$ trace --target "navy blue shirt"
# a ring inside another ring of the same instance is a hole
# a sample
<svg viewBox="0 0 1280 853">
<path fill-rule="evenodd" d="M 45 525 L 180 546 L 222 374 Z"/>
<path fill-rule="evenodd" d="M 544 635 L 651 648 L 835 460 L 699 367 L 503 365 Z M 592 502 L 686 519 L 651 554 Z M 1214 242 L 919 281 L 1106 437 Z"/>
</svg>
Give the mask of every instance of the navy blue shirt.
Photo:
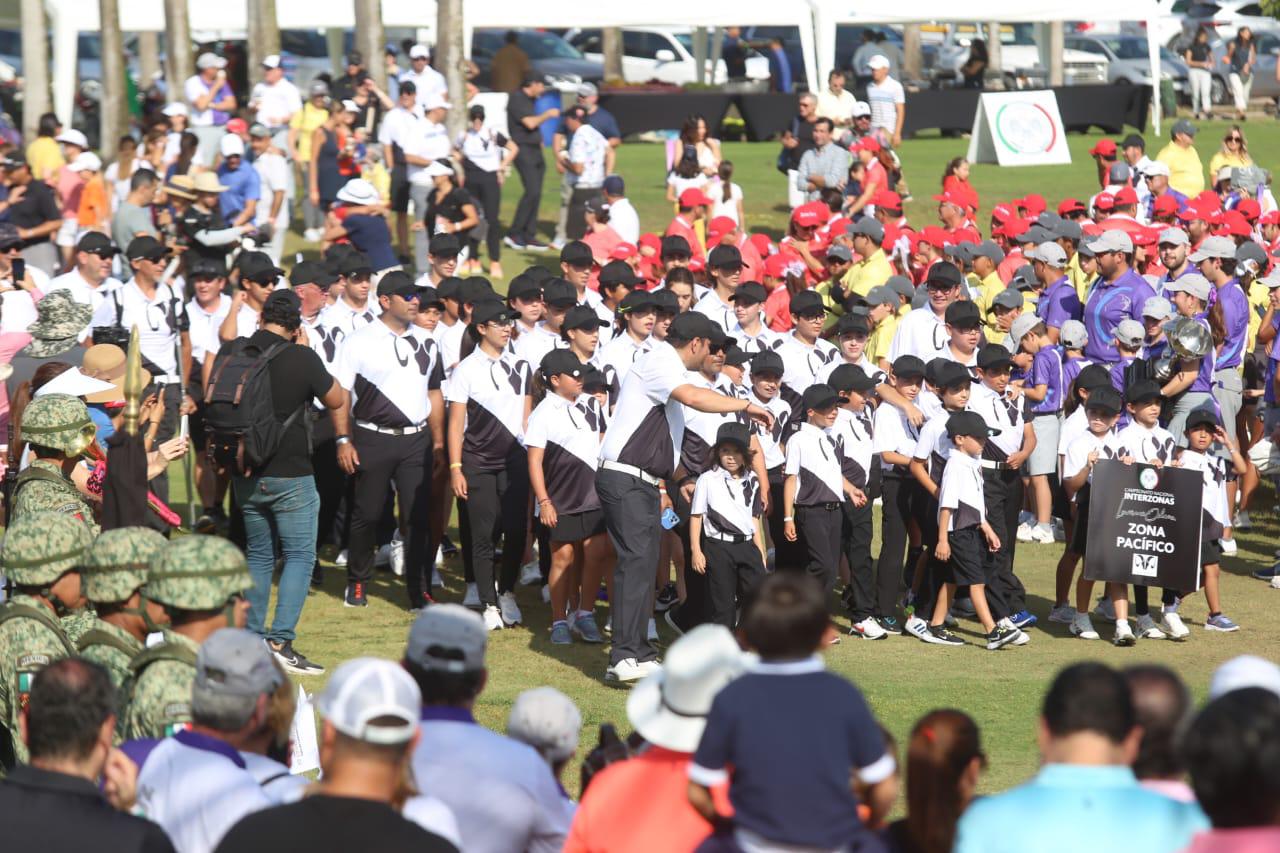
<svg viewBox="0 0 1280 853">
<path fill-rule="evenodd" d="M 366 256 L 373 271 L 377 272 L 397 265 L 398 261 L 392 247 L 390 233 L 384 217 L 364 214 L 352 214 L 342 219 L 342 225 L 347 232 L 350 242 Z"/>
<path fill-rule="evenodd" d="M 747 674 L 728 684 L 714 699 L 705 730 L 688 772 L 691 780 L 708 787 L 729 778 L 735 825 L 777 843 L 833 848 L 851 843 L 859 833 L 858 804 L 849 786 L 854 773 L 864 784 L 876 784 L 892 774 L 896 762 L 886 751 L 881 730 L 859 690 L 847 680 L 825 671 L 821 658 L 815 656 L 804 660 L 756 663 Z"/>
</svg>

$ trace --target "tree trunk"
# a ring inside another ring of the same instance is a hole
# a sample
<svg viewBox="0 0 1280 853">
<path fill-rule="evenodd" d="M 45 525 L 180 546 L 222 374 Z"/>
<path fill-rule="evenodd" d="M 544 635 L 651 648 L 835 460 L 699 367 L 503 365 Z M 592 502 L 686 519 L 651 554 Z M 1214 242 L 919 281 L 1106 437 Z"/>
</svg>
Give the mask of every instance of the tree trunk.
<svg viewBox="0 0 1280 853">
<path fill-rule="evenodd" d="M 451 138 L 455 138 L 465 130 L 466 118 L 466 95 L 465 58 L 463 48 L 463 0 L 438 0 L 437 35 L 434 57 L 435 68 L 446 78 L 449 100 L 453 107 L 446 116 L 446 124 Z"/>
<path fill-rule="evenodd" d="M 186 0 L 164 0 L 164 8 L 166 21 L 166 78 L 170 102 L 183 100 L 183 87 L 187 79 L 194 74 L 194 60 Z"/>
<path fill-rule="evenodd" d="M 1054 21 L 1048 25 L 1048 85 L 1055 86 L 1064 86 L 1064 66 L 1063 62 L 1064 44 L 1064 25 L 1062 21 Z"/>
<path fill-rule="evenodd" d="M 363 55 L 366 69 L 380 89 L 386 90 L 386 73 L 383 52 L 385 45 L 381 0 L 355 0 L 355 15 L 356 25 L 355 46 Z"/>
<path fill-rule="evenodd" d="M 699 85 L 706 83 L 707 41 L 705 27 L 696 27 L 693 32 L 693 52 L 695 64 L 695 82 Z"/>
<path fill-rule="evenodd" d="M 620 28 L 603 28 L 602 33 L 603 73 L 605 82 L 625 80 L 623 61 L 622 32 Z"/>
<path fill-rule="evenodd" d="M 999 72 L 1003 70 L 1000 34 L 1001 29 L 999 23 L 987 23 L 987 32 L 988 66 L 990 71 Z M 975 33 L 975 38 L 980 34 Z"/>
<path fill-rule="evenodd" d="M 48 39 L 48 31 L 42 0 L 21 0 L 20 12 L 22 29 L 21 38 L 24 77 L 23 100 L 23 140 L 28 143 L 35 138 L 40 116 L 50 109 Z M 69 125 L 71 119 L 69 115 L 60 118 Z"/>
<path fill-rule="evenodd" d="M 903 27 L 903 60 L 901 72 L 904 81 L 922 80 L 924 76 L 921 36 L 921 29 L 919 24 L 908 24 Z"/>
<path fill-rule="evenodd" d="M 139 91 L 144 92 L 157 80 L 160 72 L 158 40 L 158 34 L 154 31 L 145 31 L 136 33 L 137 42 L 139 73 Z"/>
<path fill-rule="evenodd" d="M 99 0 L 101 30 L 102 90 L 100 109 L 100 154 L 104 162 L 115 156 L 118 138 L 127 129 L 129 121 L 124 51 L 119 19 L 119 0 Z"/>
<path fill-rule="evenodd" d="M 275 0 L 247 0 L 247 38 L 249 81 L 251 87 L 260 74 L 261 64 L 266 56 L 280 53 L 280 35 Z"/>
</svg>

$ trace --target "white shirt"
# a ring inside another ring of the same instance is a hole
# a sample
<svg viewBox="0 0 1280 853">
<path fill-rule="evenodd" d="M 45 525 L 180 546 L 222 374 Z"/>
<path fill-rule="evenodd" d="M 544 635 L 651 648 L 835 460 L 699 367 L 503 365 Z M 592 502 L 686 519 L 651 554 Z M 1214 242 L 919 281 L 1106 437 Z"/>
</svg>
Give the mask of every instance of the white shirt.
<svg viewBox="0 0 1280 853">
<path fill-rule="evenodd" d="M 568 184 L 578 189 L 597 188 L 602 186 L 605 176 L 606 154 L 609 148 L 608 141 L 594 128 L 584 123 L 574 133 L 568 149 L 569 161 L 574 164 L 582 164 L 582 173 L 566 172 L 566 177 Z"/>
<path fill-rule="evenodd" d="M 624 241 L 633 245 L 637 245 L 641 231 L 638 214 L 629 199 L 623 197 L 610 202 L 609 217 L 609 225 Z"/>
<path fill-rule="evenodd" d="M 189 110 L 188 123 L 190 127 L 210 126 L 214 124 L 213 108 L 202 110 L 195 109 L 195 100 L 209 93 L 221 90 L 224 86 L 229 85 L 227 81 L 215 79 L 212 85 L 208 84 L 197 74 L 187 79 L 184 84 L 184 94 Z"/>
<path fill-rule="evenodd" d="M 788 396 L 793 395 L 798 399 L 809 386 L 815 383 L 818 371 L 838 357 L 838 349 L 827 340 L 818 337 L 814 347 L 808 347 L 792 334 L 786 336 L 776 350 L 784 362 L 783 386 L 788 390 Z"/>
<path fill-rule="evenodd" d="M 243 751 L 239 753 L 247 771 L 253 776 L 267 796 L 276 804 L 296 801 L 300 797 L 301 793 L 312 781 L 302 774 L 295 775 L 290 773 L 289 767 L 264 755 Z"/>
<path fill-rule="evenodd" d="M 738 416 L 730 413 L 711 413 L 684 406 L 684 428 L 680 442 L 679 463 L 687 475 L 696 476 L 709 469 L 715 463 L 712 452 L 720 426 L 737 421 Z M 731 397 L 738 396 L 727 378 L 718 377 L 714 383 L 699 371 L 688 371 L 687 384 L 710 389 Z"/>
<path fill-rule="evenodd" d="M 0 332 L 25 332 L 38 318 L 38 313 L 31 293 L 21 289 L 13 289 L 0 293 Z M 50 283 L 48 275 L 35 267 L 27 266 L 27 271 L 39 291 L 47 293 Z"/>
<path fill-rule="evenodd" d="M 259 328 L 260 313 L 247 304 L 241 304 L 236 314 L 236 338 L 246 338 L 252 336 Z"/>
<path fill-rule="evenodd" d="M 220 349 L 219 330 L 222 322 L 229 312 L 232 304 L 232 298 L 224 294 L 219 294 L 217 306 L 212 312 L 207 311 L 194 299 L 188 302 L 185 309 L 189 322 L 189 336 L 191 341 L 193 361 L 201 364 L 208 353 L 216 354 Z"/>
<path fill-rule="evenodd" d="M 628 331 L 622 331 L 599 349 L 597 355 L 601 364 L 612 368 L 620 385 L 640 357 L 651 350 L 658 341 L 651 336 L 638 343 Z"/>
<path fill-rule="evenodd" d="M 382 119 L 377 138 L 378 142 L 384 146 L 394 144 L 403 150 L 405 146 L 405 140 L 413 136 L 417 129 L 417 124 L 424 119 L 416 107 L 410 110 L 397 106 L 385 114 Z"/>
<path fill-rule="evenodd" d="M 148 300 L 133 278 L 127 283 L 114 291 L 97 308 L 90 323 L 91 328 L 115 325 L 118 298 L 121 322 L 126 331 L 137 324 L 140 334 L 140 348 L 142 356 L 160 369 L 170 381 L 178 381 L 178 366 L 175 344 L 179 335 L 173 325 L 174 314 L 182 308 L 181 293 L 170 284 L 157 284 L 153 297 Z"/>
<path fill-rule="evenodd" d="M 517 851 L 552 853 L 561 849 L 570 825 L 569 814 L 549 766 L 531 747 L 493 732 L 473 722 L 460 719 L 426 719 L 421 725 L 422 735 L 412 758 L 414 778 L 422 793 L 442 800 L 454 813 L 463 839 L 458 848 L 473 853 L 511 853 Z M 453 712 L 460 717 L 466 712 Z"/>
<path fill-rule="evenodd" d="M 688 383 L 685 365 L 675 349 L 664 341 L 653 343 L 650 351 L 637 359 L 624 378 L 620 371 L 618 400 L 601 449 L 601 459 L 635 466 L 654 477 L 669 478 L 674 472 L 677 450 L 684 428 L 684 406 L 671 397 L 674 390 Z"/>
<path fill-rule="evenodd" d="M 298 88 L 286 78 L 282 77 L 275 84 L 269 84 L 264 81 L 256 84 L 253 88 L 250 98 L 250 105 L 256 107 L 255 121 L 269 128 L 281 128 L 287 125 L 294 114 L 302 109 L 302 99 Z"/>
<path fill-rule="evenodd" d="M 138 773 L 136 811 L 162 828 L 177 849 L 186 853 L 210 853 L 234 825 L 247 815 L 275 805 L 250 772 L 234 748 L 210 737 L 183 733 L 164 739 L 150 752 Z"/>
<path fill-rule="evenodd" d="M 530 364 L 505 352 L 496 358 L 489 356 L 478 344 L 476 349 L 460 362 L 450 378 L 446 395 L 449 403 L 466 405 L 462 457 L 467 466 L 485 470 L 498 470 L 506 466 L 508 454 L 523 443 L 525 420 L 525 403 L 531 393 L 532 373 Z"/>
<path fill-rule="evenodd" d="M 872 452 L 878 455 L 887 452 L 893 452 L 909 458 L 913 457 L 919 437 L 919 432 L 899 409 L 889 405 L 881 405 L 876 410 L 873 420 L 873 436 Z M 884 471 L 896 470 L 903 474 L 907 473 L 906 466 L 898 467 L 881 457 L 881 466 Z"/>
<path fill-rule="evenodd" d="M 1007 455 L 1018 451 L 1022 446 L 1024 434 L 1023 403 L 1021 399 L 1010 399 L 1006 394 L 1003 398 L 983 384 L 975 383 L 972 388 L 967 410 L 979 413 L 989 427 L 1000 430 L 999 434 L 990 437 L 987 441 Z"/>
<path fill-rule="evenodd" d="M 761 322 L 755 335 L 749 335 L 737 321 L 736 318 L 728 331 L 728 336 L 734 338 L 739 349 L 749 353 L 758 353 L 767 350 L 777 350 L 788 336 L 784 334 L 773 331 Z M 746 367 L 750 368 L 750 362 Z"/>
<path fill-rule="evenodd" d="M 338 300 L 321 311 L 319 322 L 331 329 L 340 337 L 344 337 L 367 325 L 372 324 L 382 312 L 380 306 L 375 299 L 369 297 L 363 309 L 357 309 L 340 297 Z"/>
<path fill-rule="evenodd" d="M 743 192 L 740 185 L 730 182 L 730 196 L 728 200 L 724 200 L 723 185 L 712 187 L 708 195 L 713 198 L 714 204 L 709 218 L 726 217 L 738 225 L 742 224 L 739 219 L 739 203 L 743 198 Z M 611 225 L 612 223 L 612 207 L 611 209 Z"/>
<path fill-rule="evenodd" d="M 447 128 L 443 123 L 436 123 L 424 117 L 409 128 L 399 141 L 400 146 L 406 154 L 430 160 L 437 160 L 451 157 L 452 147 Z M 407 167 L 407 178 L 411 183 L 430 187 L 434 180 L 425 174 L 426 166 L 410 164 Z"/>
<path fill-rule="evenodd" d="M 886 381 L 886 373 L 871 363 L 864 354 L 861 359 L 854 364 L 862 370 L 864 374 L 875 381 L 877 385 L 882 384 Z M 815 383 L 829 383 L 831 376 L 837 368 L 849 363 L 842 354 L 823 367 L 817 374 L 815 378 Z M 915 404 L 919 405 L 918 398 Z"/>
<path fill-rule="evenodd" d="M 77 269 L 73 269 L 50 280 L 44 291 L 46 295 L 54 290 L 63 289 L 68 290 L 77 303 L 87 305 L 96 310 L 110 292 L 123 286 L 122 282 L 110 275 L 95 287 L 86 280 Z"/>
<path fill-rule="evenodd" d="M 724 535 L 753 537 L 756 531 L 756 523 L 763 512 L 760 483 L 754 472 L 748 469 L 739 477 L 734 477 L 717 464 L 697 478 L 690 510 L 691 515 L 703 516 L 703 532 L 711 538 L 718 539 Z"/>
<path fill-rule="evenodd" d="M 727 335 L 737 324 L 733 303 L 723 301 L 714 288 L 693 305 L 692 310 L 708 317 L 718 324 Z"/>
<path fill-rule="evenodd" d="M 769 410 L 774 416 L 774 424 L 771 430 L 752 420 L 748 427 L 757 438 L 764 456 L 765 469 L 772 471 L 785 463 L 785 454 L 782 443 L 790 422 L 792 407 L 778 393 L 769 401 L 762 400 L 755 394 L 754 390 L 750 390 L 745 398 L 752 402 Z"/>
<path fill-rule="evenodd" d="M 438 345 L 423 328 L 411 324 L 405 333 L 399 335 L 380 320 L 347 335 L 340 344 L 333 376 L 352 396 L 352 416 L 354 420 L 389 428 L 416 426 L 426 422 L 433 408 L 428 391 L 439 390 L 443 376 Z"/>
<path fill-rule="evenodd" d="M 447 83 L 443 75 L 428 64 L 420 73 L 410 69 L 402 73 L 398 79 L 402 82 L 409 81 L 414 83 L 416 92 L 416 99 L 415 104 L 418 109 L 425 109 L 426 103 L 430 100 L 429 95 L 434 93 L 447 100 Z"/>
<path fill-rule="evenodd" d="M 885 128 L 890 134 L 895 130 L 897 119 L 896 105 L 905 103 L 905 90 L 901 83 L 891 77 L 887 78 L 879 83 L 872 82 L 867 85 L 867 98 L 871 111 L 871 128 Z"/>
<path fill-rule="evenodd" d="M 947 532 L 968 528 L 986 521 L 981 459 L 957 452 L 950 455 L 943 473 L 938 499 L 939 518 L 943 509 L 951 510 Z"/>
<path fill-rule="evenodd" d="M 260 180 L 260 192 L 259 201 L 255 213 L 255 224 L 262 224 L 269 221 L 275 192 L 279 191 L 285 194 L 273 224 L 276 229 L 287 229 L 290 219 L 289 213 L 290 201 L 289 195 L 290 187 L 289 166 L 282 155 L 269 151 L 255 158 L 252 165 Z"/>
<path fill-rule="evenodd" d="M 854 412 L 843 406 L 837 411 L 837 420 L 829 432 L 840 458 L 843 477 L 859 488 L 865 489 L 869 479 L 873 457 L 873 422 L 872 413 L 868 411 Z"/>
<path fill-rule="evenodd" d="M 831 119 L 835 121 L 847 121 L 851 118 L 856 99 L 852 93 L 845 88 L 837 95 L 828 87 L 818 92 L 815 112 L 816 116 Z"/>
<path fill-rule="evenodd" d="M 524 438 L 525 447 L 544 449 L 543 469 L 548 495 L 558 514 L 572 514 L 600 508 L 599 500 L 595 492 L 594 477 L 598 463 L 602 432 L 605 426 L 603 413 L 595 396 L 583 393 L 573 403 L 558 394 L 550 392 L 531 413 Z"/>
<path fill-rule="evenodd" d="M 547 329 L 544 321 L 540 321 L 531 329 L 521 328 L 520 335 L 509 343 L 508 350 L 517 358 L 525 361 L 532 367 L 539 366 L 543 357 L 554 349 L 568 348 L 568 343 L 560 335 Z"/>
<path fill-rule="evenodd" d="M 1100 437 L 1087 430 L 1087 424 L 1084 433 L 1075 436 L 1064 452 L 1062 467 L 1062 476 L 1064 480 L 1074 477 L 1088 465 L 1088 457 L 1093 451 L 1098 451 L 1100 459 L 1116 459 L 1123 454 L 1115 432 L 1111 431 Z M 1091 484 L 1092 472 L 1086 481 Z M 1077 495 L 1073 495 L 1071 500 L 1075 501 Z"/>
<path fill-rule="evenodd" d="M 1061 422 L 1057 454 L 1063 456 L 1073 440 L 1081 435 L 1089 431 L 1086 409 L 1086 405 L 1080 405 L 1068 416 Z"/>
<path fill-rule="evenodd" d="M 440 347 L 442 364 L 444 368 L 445 384 L 442 389 L 447 393 L 447 387 L 448 381 L 460 360 L 460 353 L 463 336 L 466 330 L 466 324 L 460 321 L 451 326 L 447 325 L 442 319 L 434 331 L 433 336 Z"/>
<path fill-rule="evenodd" d="M 936 415 L 932 416 L 921 426 L 915 449 L 911 455 L 913 459 L 924 461 L 927 470 L 934 483 L 940 485 L 944 468 L 954 448 L 954 443 L 946 430 L 946 423 L 952 412 L 942 411 Z"/>
<path fill-rule="evenodd" d="M 498 171 L 506 152 L 504 145 L 507 139 L 487 125 L 477 131 L 470 125 L 467 130 L 457 138 L 456 145 L 466 160 L 473 166 L 489 173 Z"/>
<path fill-rule="evenodd" d="M 903 355 L 914 355 L 922 359 L 926 364 L 935 357 L 949 358 L 949 336 L 946 330 L 944 319 L 934 313 L 931 306 L 926 305 L 912 310 L 898 322 L 890 348 L 888 359 L 891 363 Z"/>
<path fill-rule="evenodd" d="M 1202 503 L 1202 512 L 1223 528 L 1231 525 L 1225 484 L 1227 476 L 1226 460 L 1220 456 L 1198 452 L 1185 447 L 1180 456 L 1182 469 L 1200 472 L 1203 480 Z"/>
<path fill-rule="evenodd" d="M 1176 442 L 1173 436 L 1166 430 L 1158 426 L 1150 428 L 1143 426 L 1135 420 L 1116 433 L 1116 445 L 1119 450 L 1118 456 L 1131 456 L 1137 463 L 1149 463 L 1156 459 L 1166 464 L 1170 462 Z"/>
<path fill-rule="evenodd" d="M 784 475 L 798 477 L 794 501 L 796 507 L 844 501 L 846 497 L 843 488 L 840 460 L 833 442 L 824 430 L 806 422 L 799 429 L 787 442 Z"/>
</svg>

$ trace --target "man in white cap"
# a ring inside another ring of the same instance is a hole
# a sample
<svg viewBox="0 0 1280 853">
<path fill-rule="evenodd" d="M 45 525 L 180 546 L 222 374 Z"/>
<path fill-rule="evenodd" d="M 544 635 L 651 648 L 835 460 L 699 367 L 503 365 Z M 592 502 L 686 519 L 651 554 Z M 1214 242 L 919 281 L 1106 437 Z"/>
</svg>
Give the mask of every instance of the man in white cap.
<svg viewBox="0 0 1280 853">
<path fill-rule="evenodd" d="M 401 74 L 399 80 L 414 82 L 418 107 L 423 110 L 431 109 L 426 105 L 434 100 L 447 101 L 448 89 L 445 79 L 442 74 L 430 65 L 430 50 L 424 44 L 415 44 L 409 51 L 411 69 Z"/>
<path fill-rule="evenodd" d="M 1145 172 L 1139 177 L 1145 182 L 1148 190 L 1148 198 L 1144 200 L 1139 192 L 1139 200 L 1145 203 L 1145 213 L 1147 221 L 1152 221 L 1155 215 L 1154 206 L 1156 200 L 1166 195 L 1172 198 L 1177 204 L 1177 208 L 1179 212 L 1185 208 L 1189 202 L 1188 196 L 1170 187 L 1170 170 L 1168 164 L 1161 161 L 1151 161 L 1146 168 Z"/>
<path fill-rule="evenodd" d="M 263 72 L 263 80 L 254 86 L 250 96 L 250 107 L 255 110 L 255 121 L 268 129 L 274 136 L 286 133 L 291 119 L 302 107 L 301 95 L 297 87 L 285 77 L 280 55 L 272 54 L 263 58 L 261 65 Z M 283 147 L 284 139 L 276 144 Z"/>
<path fill-rule="evenodd" d="M 261 188 L 261 183 L 258 173 L 245 159 L 245 145 L 240 136 L 228 132 L 220 139 L 219 150 L 222 160 L 217 170 L 218 180 L 225 188 L 219 196 L 219 207 L 227 226 L 234 227 L 254 224 Z"/>
<path fill-rule="evenodd" d="M 593 778 L 578 807 L 564 851 L 606 851 L 692 850 L 714 829 L 690 804 L 688 797 L 688 767 L 706 726 L 706 718 L 716 693 L 745 670 L 745 659 L 730 631 L 723 626 L 706 624 L 692 629 L 669 648 L 662 668 L 635 686 L 627 700 L 627 717 L 648 746 L 634 758 L 610 765 Z M 726 814 L 727 784 L 715 791 Z"/>
<path fill-rule="evenodd" d="M 209 165 L 221 131 L 237 107 L 237 100 L 227 80 L 226 60 L 210 52 L 199 54 L 196 64 L 197 73 L 185 81 L 183 92 L 189 111 L 189 126 L 200 140 L 200 157 L 203 165 Z"/>
<path fill-rule="evenodd" d="M 867 85 L 867 100 L 871 109 L 871 128 L 879 137 L 882 144 L 897 146 L 901 144 L 902 139 L 901 135 L 905 117 L 905 91 L 901 83 L 890 76 L 891 62 L 882 54 L 876 54 L 867 61 L 872 73 L 872 82 Z"/>
<path fill-rule="evenodd" d="M 1190 250 L 1190 238 L 1181 227 L 1168 227 L 1161 231 L 1157 239 L 1157 246 L 1161 263 L 1166 271 L 1158 283 L 1160 292 L 1162 295 L 1167 284 L 1183 275 L 1196 272 L 1196 267 L 1188 261 Z"/>
<path fill-rule="evenodd" d="M 396 811 L 393 803 L 403 796 L 408 768 L 418 736 L 417 716 L 420 693 L 412 678 L 392 662 L 367 657 L 351 660 L 338 667 L 316 704 L 324 721 L 320 741 L 321 780 L 301 800 L 250 815 L 233 827 L 217 848 L 218 853 L 277 853 L 282 850 L 341 851 L 375 848 L 386 853 L 443 853 L 460 849 L 454 840 L 429 831 Z M 404 806 L 407 815 L 415 798 Z M 448 815 L 442 812 L 446 833 Z"/>
<path fill-rule="evenodd" d="M 413 774 L 421 792 L 443 800 L 455 813 L 465 849 L 469 853 L 508 853 L 512 851 L 560 851 L 570 822 L 559 788 L 547 764 L 533 748 L 495 733 L 476 723 L 471 711 L 488 678 L 484 660 L 488 633 L 480 616 L 458 604 L 443 604 L 425 608 L 411 627 L 402 665 L 421 689 L 421 736 L 413 755 Z"/>
</svg>

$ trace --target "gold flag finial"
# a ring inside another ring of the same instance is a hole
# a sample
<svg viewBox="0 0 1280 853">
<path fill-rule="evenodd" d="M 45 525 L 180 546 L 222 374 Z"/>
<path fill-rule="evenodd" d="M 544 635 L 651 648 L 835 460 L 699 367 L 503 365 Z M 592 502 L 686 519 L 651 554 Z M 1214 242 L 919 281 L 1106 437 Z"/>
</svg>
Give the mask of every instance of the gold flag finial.
<svg viewBox="0 0 1280 853">
<path fill-rule="evenodd" d="M 140 335 L 138 327 L 134 325 L 130 334 L 129 344 L 127 353 L 124 383 L 125 410 L 124 415 L 124 431 L 130 435 L 137 435 L 141 401 L 143 392 L 140 344 Z"/>
</svg>

